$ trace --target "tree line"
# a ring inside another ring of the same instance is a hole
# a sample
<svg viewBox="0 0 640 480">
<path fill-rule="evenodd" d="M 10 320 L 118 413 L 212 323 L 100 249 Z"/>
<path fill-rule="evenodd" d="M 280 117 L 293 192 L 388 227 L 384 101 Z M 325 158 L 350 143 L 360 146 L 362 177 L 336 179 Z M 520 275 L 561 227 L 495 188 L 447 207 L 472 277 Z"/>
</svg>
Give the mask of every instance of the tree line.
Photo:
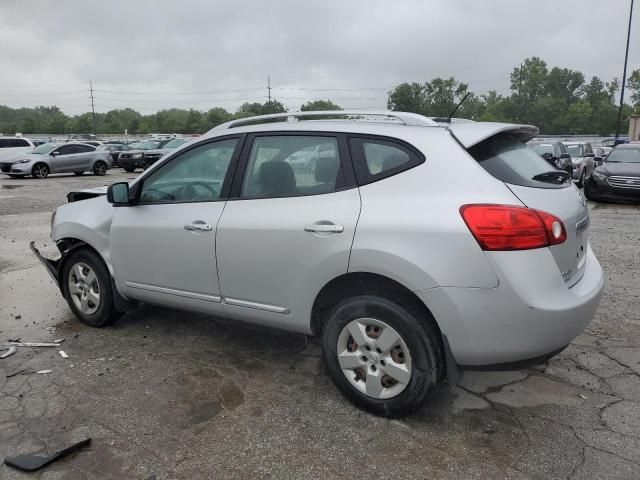
<svg viewBox="0 0 640 480">
<path fill-rule="evenodd" d="M 453 78 L 437 78 L 421 83 L 401 83 L 388 92 L 387 107 L 392 110 L 412 112 L 430 116 L 447 116 L 464 96 L 470 94 L 454 116 L 474 120 L 532 124 L 538 126 L 543 134 L 591 134 L 608 135 L 616 131 L 617 101 L 621 83 L 615 79 L 608 83 L 595 76 L 588 81 L 581 71 L 549 66 L 539 57 L 531 57 L 513 69 L 510 75 L 510 94 L 502 95 L 494 91 L 479 95 L 471 91 L 468 84 Z M 275 99 L 264 103 L 244 103 L 233 113 L 219 107 L 204 111 L 192 109 L 166 109 L 145 116 L 131 108 L 119 109 L 95 114 L 95 129 L 98 134 L 124 134 L 125 129 L 131 134 L 145 134 L 153 132 L 180 133 L 188 134 L 201 133 L 229 120 L 257 115 L 286 112 L 284 105 Z M 0 131 L 6 135 L 21 131 L 24 135 L 45 133 L 54 134 L 92 133 L 94 129 L 92 112 L 69 117 L 56 106 L 43 106 L 32 108 L 11 108 L 0 104 Z M 640 113 L 640 68 L 632 72 L 626 85 L 630 92 L 631 103 L 623 106 L 623 134 L 630 114 Z M 319 100 L 301 104 L 300 111 L 325 110 L 339 110 L 340 106 L 329 100 Z"/>
</svg>

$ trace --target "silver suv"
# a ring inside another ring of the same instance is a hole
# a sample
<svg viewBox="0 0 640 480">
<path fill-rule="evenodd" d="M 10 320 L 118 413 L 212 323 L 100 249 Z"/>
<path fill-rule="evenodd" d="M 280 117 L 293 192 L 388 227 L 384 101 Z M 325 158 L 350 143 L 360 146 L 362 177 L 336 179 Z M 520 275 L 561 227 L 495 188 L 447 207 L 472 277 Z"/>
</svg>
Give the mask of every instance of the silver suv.
<svg viewBox="0 0 640 480">
<path fill-rule="evenodd" d="M 551 169 L 548 163 L 523 144 L 538 133 L 533 126 L 434 120 L 409 113 L 341 111 L 275 115 L 238 120 L 223 124 L 164 157 L 131 183 L 115 183 L 106 190 L 70 193 L 69 202 L 54 213 L 51 236 L 63 256 L 57 260 L 45 259 L 32 247 L 57 282 L 72 311 L 82 322 L 95 327 L 107 325 L 139 301 L 200 312 L 321 336 L 328 373 L 344 395 L 358 405 L 383 416 L 400 416 L 422 405 L 438 382 L 455 382 L 464 369 L 506 369 L 539 362 L 559 352 L 586 328 L 595 313 L 603 287 L 603 272 L 588 243 L 589 214 L 584 200 L 565 172 Z"/>
</svg>

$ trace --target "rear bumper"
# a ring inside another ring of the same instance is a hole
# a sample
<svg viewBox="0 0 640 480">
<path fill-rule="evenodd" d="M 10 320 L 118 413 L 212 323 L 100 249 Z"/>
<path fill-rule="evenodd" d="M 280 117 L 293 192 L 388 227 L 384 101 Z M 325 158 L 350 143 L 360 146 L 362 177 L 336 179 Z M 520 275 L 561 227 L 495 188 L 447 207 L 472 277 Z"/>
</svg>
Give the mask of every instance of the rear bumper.
<svg viewBox="0 0 640 480">
<path fill-rule="evenodd" d="M 133 158 L 120 158 L 118 161 L 119 166 L 123 168 L 141 168 L 144 164 L 143 158 L 131 159 Z"/>
<path fill-rule="evenodd" d="M 44 257 L 39 251 L 36 247 L 33 240 L 30 244 L 30 248 L 35 255 L 38 259 L 43 265 L 51 277 L 57 285 L 59 285 L 58 274 L 58 269 L 60 260 L 51 260 Z"/>
<path fill-rule="evenodd" d="M 447 336 L 452 355 L 459 367 L 469 369 L 504 369 L 519 368 L 523 365 L 542 361 L 560 351 L 585 329 L 592 319 L 597 309 L 604 285 L 604 274 L 589 245 L 583 277 L 572 288 L 567 287 L 554 260 L 548 249 L 531 250 L 526 252 L 498 252 L 488 255 L 500 279 L 500 286 L 491 289 L 475 288 L 441 287 L 415 292 L 431 310 L 437 320 L 443 334 Z"/>
</svg>

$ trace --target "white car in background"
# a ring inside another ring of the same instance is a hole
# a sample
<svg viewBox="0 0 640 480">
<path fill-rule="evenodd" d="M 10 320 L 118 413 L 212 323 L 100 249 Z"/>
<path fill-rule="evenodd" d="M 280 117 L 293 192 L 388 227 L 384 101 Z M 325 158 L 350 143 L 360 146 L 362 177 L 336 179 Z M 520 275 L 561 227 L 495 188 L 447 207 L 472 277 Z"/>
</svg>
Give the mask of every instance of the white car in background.
<svg viewBox="0 0 640 480">
<path fill-rule="evenodd" d="M 8 161 L 18 154 L 25 153 L 33 149 L 35 146 L 32 141 L 26 138 L 18 137 L 0 137 L 0 171 L 7 173 L 10 168 L 10 164 Z"/>
</svg>

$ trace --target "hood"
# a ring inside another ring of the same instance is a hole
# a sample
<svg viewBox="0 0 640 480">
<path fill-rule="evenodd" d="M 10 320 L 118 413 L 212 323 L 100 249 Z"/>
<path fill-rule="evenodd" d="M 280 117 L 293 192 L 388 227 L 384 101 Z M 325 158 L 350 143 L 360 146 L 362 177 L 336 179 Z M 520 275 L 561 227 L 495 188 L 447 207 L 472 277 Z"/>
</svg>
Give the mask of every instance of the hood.
<svg viewBox="0 0 640 480">
<path fill-rule="evenodd" d="M 517 136 L 522 142 L 526 142 L 536 136 L 539 132 L 537 127 L 529 125 L 507 124 L 503 123 L 487 122 L 470 122 L 466 123 L 455 123 L 450 125 L 448 129 L 457 140 L 467 149 L 497 134 L 508 132 Z"/>
<path fill-rule="evenodd" d="M 606 162 L 596 168 L 596 171 L 604 175 L 611 176 L 635 176 L 640 177 L 640 163 L 622 163 Z"/>
<path fill-rule="evenodd" d="M 67 197 L 68 203 L 70 203 L 78 201 L 105 195 L 109 186 L 103 186 L 89 189 L 85 189 L 77 191 L 68 192 Z"/>
</svg>

